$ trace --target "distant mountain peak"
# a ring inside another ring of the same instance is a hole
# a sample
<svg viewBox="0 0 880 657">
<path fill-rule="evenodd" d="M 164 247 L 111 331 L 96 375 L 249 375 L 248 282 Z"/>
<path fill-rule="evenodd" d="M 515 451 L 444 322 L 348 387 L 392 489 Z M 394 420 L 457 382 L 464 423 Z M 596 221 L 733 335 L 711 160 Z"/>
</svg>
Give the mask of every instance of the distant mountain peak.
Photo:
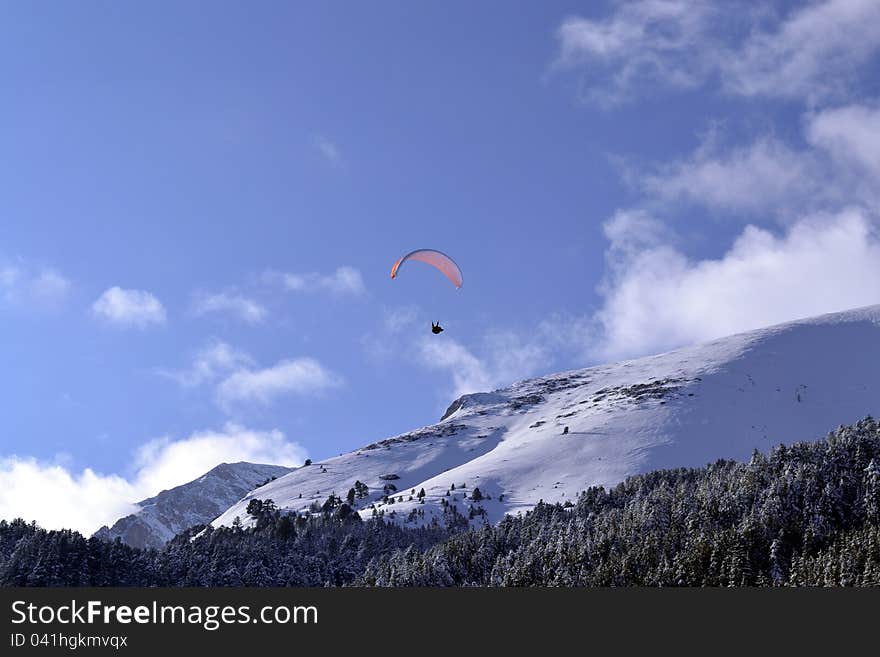
<svg viewBox="0 0 880 657">
<path fill-rule="evenodd" d="M 291 468 L 281 466 L 243 462 L 221 463 L 196 479 L 138 502 L 139 510 L 116 521 L 112 527 L 104 526 L 93 535 L 98 538 L 111 541 L 118 537 L 125 543 L 135 547 L 159 548 L 181 531 L 194 525 L 207 523 L 226 508 L 259 485 L 290 472 Z"/>
</svg>

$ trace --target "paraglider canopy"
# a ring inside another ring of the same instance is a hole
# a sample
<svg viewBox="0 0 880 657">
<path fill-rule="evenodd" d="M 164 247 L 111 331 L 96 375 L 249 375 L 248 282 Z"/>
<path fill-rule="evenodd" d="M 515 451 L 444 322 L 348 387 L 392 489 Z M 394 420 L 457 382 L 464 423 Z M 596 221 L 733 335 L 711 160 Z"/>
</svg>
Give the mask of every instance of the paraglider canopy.
<svg viewBox="0 0 880 657">
<path fill-rule="evenodd" d="M 416 260 L 433 266 L 439 270 L 454 284 L 457 289 L 461 287 L 463 282 L 461 270 L 455 262 L 448 256 L 439 251 L 430 249 L 420 249 L 411 252 L 397 260 L 394 264 L 391 271 L 391 279 L 396 278 L 399 267 L 405 262 L 409 260 Z"/>
</svg>

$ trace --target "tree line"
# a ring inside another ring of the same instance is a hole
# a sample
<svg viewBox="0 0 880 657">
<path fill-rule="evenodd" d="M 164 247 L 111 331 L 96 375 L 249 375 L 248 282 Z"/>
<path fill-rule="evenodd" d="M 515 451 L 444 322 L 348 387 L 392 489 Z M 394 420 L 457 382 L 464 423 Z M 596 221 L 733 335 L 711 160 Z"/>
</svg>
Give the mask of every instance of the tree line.
<svg viewBox="0 0 880 657">
<path fill-rule="evenodd" d="M 270 500 L 253 500 L 247 510 L 253 521 L 250 527 L 196 527 L 184 532 L 160 550 L 137 550 L 117 541 L 109 543 L 68 530 L 48 531 L 22 520 L 0 521 L 0 584 L 7 586 L 606 586 L 880 586 L 880 425 L 870 417 L 854 425 L 837 429 L 822 441 L 778 446 L 765 455 L 756 451 L 748 463 L 720 460 L 705 467 L 662 470 L 631 477 L 609 490 L 597 486 L 581 493 L 576 504 L 539 504 L 530 512 L 475 528 L 450 505 L 445 506 L 443 519 L 421 527 L 406 527 L 379 517 L 364 521 L 341 498 L 303 515 L 284 513 Z"/>
</svg>

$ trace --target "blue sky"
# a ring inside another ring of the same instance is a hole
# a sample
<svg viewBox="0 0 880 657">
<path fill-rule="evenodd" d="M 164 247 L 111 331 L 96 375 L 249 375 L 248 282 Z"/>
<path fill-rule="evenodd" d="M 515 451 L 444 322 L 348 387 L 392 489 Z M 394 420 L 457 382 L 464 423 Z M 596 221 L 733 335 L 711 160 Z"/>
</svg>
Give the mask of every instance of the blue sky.
<svg viewBox="0 0 880 657">
<path fill-rule="evenodd" d="M 89 530 L 123 512 L 125 503 L 192 478 L 223 459 L 300 463 L 304 457 L 321 458 L 434 421 L 457 394 L 504 385 L 525 377 L 658 351 L 801 316 L 875 303 L 880 299 L 880 250 L 877 240 L 880 162 L 880 8 L 865 0 L 712 4 L 695 0 L 637 0 L 599 3 L 258 3 L 4 3 L 0 13 L 0 319 L 4 421 L 0 443 L 0 513 Z M 392 282 L 387 274 L 398 255 L 423 246 L 451 253 L 464 270 L 465 286 L 458 292 L 436 272 L 416 262 Z M 447 332 L 431 336 L 430 321 L 442 320 Z"/>
</svg>

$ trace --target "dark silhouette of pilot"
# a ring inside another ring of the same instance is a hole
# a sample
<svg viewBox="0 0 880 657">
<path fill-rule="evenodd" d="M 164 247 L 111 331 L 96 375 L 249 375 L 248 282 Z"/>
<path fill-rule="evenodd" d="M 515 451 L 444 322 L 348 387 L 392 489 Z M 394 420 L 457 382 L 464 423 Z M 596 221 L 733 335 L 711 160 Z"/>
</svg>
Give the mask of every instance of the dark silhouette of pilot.
<svg viewBox="0 0 880 657">
<path fill-rule="evenodd" d="M 432 333 L 437 334 L 441 333 L 444 329 L 439 325 L 439 322 L 434 323 L 433 321 L 432 324 Z"/>
</svg>

